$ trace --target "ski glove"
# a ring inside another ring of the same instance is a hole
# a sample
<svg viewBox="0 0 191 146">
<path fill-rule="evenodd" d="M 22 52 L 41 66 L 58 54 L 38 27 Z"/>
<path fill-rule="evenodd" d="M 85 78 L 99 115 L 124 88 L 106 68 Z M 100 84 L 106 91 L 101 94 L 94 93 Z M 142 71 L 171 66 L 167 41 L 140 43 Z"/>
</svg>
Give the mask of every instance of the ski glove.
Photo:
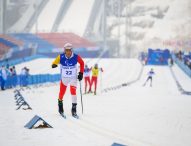
<svg viewBox="0 0 191 146">
<path fill-rule="evenodd" d="M 56 64 L 52 64 L 52 68 L 56 68 L 58 66 Z"/>
<path fill-rule="evenodd" d="M 83 73 L 81 72 L 80 71 L 78 75 L 78 79 L 80 82 L 83 78 Z"/>
</svg>

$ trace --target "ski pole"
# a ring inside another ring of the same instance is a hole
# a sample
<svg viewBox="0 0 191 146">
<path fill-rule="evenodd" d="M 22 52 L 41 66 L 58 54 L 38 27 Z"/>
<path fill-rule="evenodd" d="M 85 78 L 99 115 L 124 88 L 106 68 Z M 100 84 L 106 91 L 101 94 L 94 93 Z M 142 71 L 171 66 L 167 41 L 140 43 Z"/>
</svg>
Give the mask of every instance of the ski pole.
<svg viewBox="0 0 191 146">
<path fill-rule="evenodd" d="M 80 80 L 80 89 L 81 101 L 82 111 L 82 115 L 83 113 L 83 104 L 82 95 L 81 82 Z"/>
</svg>

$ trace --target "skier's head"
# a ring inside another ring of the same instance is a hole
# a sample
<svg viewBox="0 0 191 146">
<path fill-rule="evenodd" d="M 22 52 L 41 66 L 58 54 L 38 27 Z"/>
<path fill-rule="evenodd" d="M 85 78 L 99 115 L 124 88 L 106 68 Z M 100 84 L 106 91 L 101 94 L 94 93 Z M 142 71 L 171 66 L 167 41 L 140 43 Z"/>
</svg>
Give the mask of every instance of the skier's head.
<svg viewBox="0 0 191 146">
<path fill-rule="evenodd" d="M 68 43 L 67 42 L 64 46 L 64 52 L 66 56 L 66 57 L 70 58 L 72 54 L 72 44 Z"/>
<path fill-rule="evenodd" d="M 97 70 L 98 66 L 98 65 L 97 62 L 94 66 Z"/>
<path fill-rule="evenodd" d="M 86 63 L 85 68 L 88 68 L 88 65 Z"/>
<path fill-rule="evenodd" d="M 153 68 L 151 68 L 151 71 L 153 71 Z"/>
</svg>

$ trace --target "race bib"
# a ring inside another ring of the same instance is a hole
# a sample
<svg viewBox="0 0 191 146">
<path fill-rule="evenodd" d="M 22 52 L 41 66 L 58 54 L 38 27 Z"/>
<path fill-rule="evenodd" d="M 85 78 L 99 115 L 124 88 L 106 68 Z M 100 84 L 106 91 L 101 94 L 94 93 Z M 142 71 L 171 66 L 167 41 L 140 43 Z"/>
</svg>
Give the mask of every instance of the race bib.
<svg viewBox="0 0 191 146">
<path fill-rule="evenodd" d="M 66 77 L 70 78 L 71 77 L 75 77 L 77 75 L 77 71 L 76 66 L 61 66 L 61 69 L 62 77 Z"/>
</svg>

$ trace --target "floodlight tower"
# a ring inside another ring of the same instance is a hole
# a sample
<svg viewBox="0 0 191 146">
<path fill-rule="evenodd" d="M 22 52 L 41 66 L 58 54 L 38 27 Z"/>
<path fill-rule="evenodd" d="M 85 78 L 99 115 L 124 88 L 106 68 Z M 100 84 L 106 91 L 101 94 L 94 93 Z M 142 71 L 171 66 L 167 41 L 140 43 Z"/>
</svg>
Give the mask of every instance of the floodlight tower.
<svg viewBox="0 0 191 146">
<path fill-rule="evenodd" d="M 4 34 L 6 32 L 5 29 L 5 16 L 6 4 L 6 0 L 0 0 L 0 33 Z"/>
<path fill-rule="evenodd" d="M 125 39 L 126 37 L 125 42 L 125 48 L 127 52 L 127 57 L 130 58 L 131 56 L 131 37 L 130 39 L 131 35 L 131 22 L 132 24 L 131 17 L 131 0 L 127 0 L 126 2 L 126 6 L 125 11 L 126 12 L 125 17 Z"/>
<path fill-rule="evenodd" d="M 103 47 L 105 51 L 107 48 L 107 30 L 106 32 L 107 26 L 107 8 L 106 10 L 107 4 L 107 0 L 104 0 L 103 3 L 104 7 L 103 5 Z"/>
</svg>

